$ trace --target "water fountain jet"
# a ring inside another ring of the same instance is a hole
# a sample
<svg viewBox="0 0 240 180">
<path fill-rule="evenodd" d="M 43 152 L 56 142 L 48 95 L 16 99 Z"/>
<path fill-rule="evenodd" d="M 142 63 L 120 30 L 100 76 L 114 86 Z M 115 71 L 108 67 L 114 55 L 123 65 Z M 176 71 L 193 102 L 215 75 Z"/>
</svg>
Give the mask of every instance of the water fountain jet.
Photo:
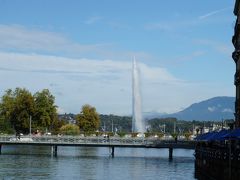
<svg viewBox="0 0 240 180">
<path fill-rule="evenodd" d="M 143 121 L 142 114 L 142 107 L 141 98 L 140 85 L 140 81 L 139 70 L 134 56 L 132 70 L 132 89 L 133 97 L 132 108 L 133 112 L 132 117 L 132 132 L 137 132 L 141 134 L 143 134 L 145 131 L 145 125 Z"/>
</svg>

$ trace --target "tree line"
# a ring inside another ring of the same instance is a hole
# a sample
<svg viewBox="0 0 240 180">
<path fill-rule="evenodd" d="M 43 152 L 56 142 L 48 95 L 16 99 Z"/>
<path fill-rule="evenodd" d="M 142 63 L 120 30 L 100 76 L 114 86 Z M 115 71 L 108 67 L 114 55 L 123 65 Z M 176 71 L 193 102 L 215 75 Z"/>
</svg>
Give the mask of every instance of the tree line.
<svg viewBox="0 0 240 180">
<path fill-rule="evenodd" d="M 28 134 L 30 130 L 30 123 L 31 121 L 32 132 L 41 131 L 39 132 L 44 132 L 48 131 L 54 134 L 62 133 L 63 134 L 72 135 L 81 133 L 91 134 L 96 132 L 108 132 L 120 134 L 129 133 L 132 131 L 132 116 L 100 115 L 98 114 L 95 107 L 87 104 L 83 105 L 79 113 L 75 115 L 73 114 L 69 114 L 76 120 L 76 124 L 68 124 L 68 121 L 63 118 L 59 118 L 57 111 L 57 107 L 55 103 L 55 98 L 47 88 L 33 94 L 25 88 L 16 88 L 15 90 L 7 89 L 1 98 L 0 105 L 0 133 L 19 133 Z M 146 131 L 149 133 L 162 133 L 164 132 L 170 134 L 176 133 L 181 134 L 191 132 L 194 126 L 204 127 L 205 126 L 210 126 L 213 122 L 209 121 L 205 122 L 199 121 L 190 121 L 178 120 L 175 118 L 156 118 L 147 121 Z M 220 124 L 223 122 L 218 122 L 216 123 Z"/>
<path fill-rule="evenodd" d="M 210 127 L 214 124 L 220 126 L 221 126 L 225 125 L 230 127 L 233 122 L 235 122 L 231 119 L 226 119 L 222 121 L 198 121 L 194 120 L 190 121 L 182 120 L 178 120 L 177 118 L 173 118 L 169 117 L 171 118 L 156 118 L 148 120 L 147 125 L 148 123 L 148 129 L 146 129 L 150 132 L 162 132 L 164 131 L 169 134 L 177 133 L 178 134 L 183 134 L 191 132 L 193 132 L 193 129 L 197 127 L 199 128 L 199 132 L 202 127 Z"/>
<path fill-rule="evenodd" d="M 18 133 L 28 134 L 30 131 L 30 124 L 31 122 L 32 132 L 40 131 L 43 132 L 47 131 L 51 132 L 55 134 L 61 132 L 65 132 L 65 130 L 70 128 L 74 133 L 79 131 L 83 131 L 85 132 L 90 131 L 94 131 L 98 129 L 100 124 L 99 116 L 95 108 L 89 105 L 83 105 L 81 110 L 76 119 L 76 125 L 69 125 L 63 120 L 59 120 L 57 112 L 57 107 L 55 104 L 55 98 L 48 89 L 44 89 L 40 91 L 33 94 L 25 88 L 17 88 L 14 90 L 10 89 L 6 90 L 4 94 L 1 98 L 0 105 L 0 132 L 5 133 Z"/>
</svg>

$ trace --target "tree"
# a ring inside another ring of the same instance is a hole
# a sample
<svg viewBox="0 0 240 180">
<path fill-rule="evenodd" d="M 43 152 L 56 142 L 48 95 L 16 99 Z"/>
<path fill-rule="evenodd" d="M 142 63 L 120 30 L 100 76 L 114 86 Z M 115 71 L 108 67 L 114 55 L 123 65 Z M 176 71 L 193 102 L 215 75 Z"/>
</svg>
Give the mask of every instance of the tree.
<svg viewBox="0 0 240 180">
<path fill-rule="evenodd" d="M 118 129 L 116 130 L 119 132 L 132 132 L 132 117 L 128 116 L 123 116 L 109 115 L 102 115 L 102 114 L 98 117 L 100 117 L 100 124 L 101 130 L 106 132 L 107 130 L 108 132 L 112 131 L 112 128 L 113 126 Z M 113 123 L 114 121 L 114 125 Z"/>
<path fill-rule="evenodd" d="M 64 123 L 58 121 L 57 112 L 57 106 L 54 104 L 55 98 L 50 92 L 49 90 L 45 89 L 40 92 L 35 93 L 34 96 L 26 89 L 17 88 L 14 90 L 8 89 L 2 97 L 0 104 L 0 129 L 9 129 L 6 131 L 10 131 L 13 127 L 18 134 L 20 132 L 25 133 L 29 133 L 30 120 L 29 120 L 32 115 L 32 129 L 36 128 L 41 130 L 50 129 L 53 131 L 57 131 Z"/>
<path fill-rule="evenodd" d="M 48 89 L 45 89 L 40 92 L 38 92 L 34 94 L 34 98 L 36 109 L 34 116 L 35 124 L 36 122 L 36 127 L 40 128 L 55 129 L 58 123 L 57 114 L 57 106 L 53 103 L 55 103 L 55 98 L 50 92 Z"/>
<path fill-rule="evenodd" d="M 79 128 L 85 132 L 93 132 L 97 130 L 99 128 L 100 122 L 98 113 L 96 112 L 96 108 L 91 106 L 87 104 L 85 105 L 83 105 L 80 114 L 78 114 L 76 118 Z"/>
<path fill-rule="evenodd" d="M 186 139 L 186 140 L 190 140 L 192 133 L 190 132 L 185 132 L 184 135 Z"/>
<path fill-rule="evenodd" d="M 14 130 L 12 126 L 11 125 L 10 121 L 6 120 L 8 119 L 2 118 L 4 117 L 0 115 L 0 133 L 2 133 L 13 134 L 14 132 Z"/>
<path fill-rule="evenodd" d="M 5 94 L 3 95 L 2 100 L 0 106 L 0 112 L 1 116 L 5 121 L 6 124 L 10 122 L 10 123 L 14 128 L 17 133 L 21 132 L 26 133 L 30 132 L 29 131 L 29 118 L 34 114 L 35 108 L 34 100 L 32 95 L 28 90 L 20 88 L 16 88 L 15 91 L 10 90 L 12 89 L 7 90 Z"/>
<path fill-rule="evenodd" d="M 10 120 L 11 118 L 11 113 L 12 115 L 14 101 L 13 97 L 12 93 L 13 94 L 12 90 L 8 89 L 10 90 L 7 90 L 3 96 L 2 95 L 0 106 L 0 130 L 3 132 L 7 130 L 5 129 L 13 129 L 13 126 L 12 128 Z"/>
<path fill-rule="evenodd" d="M 60 133 L 64 134 L 65 135 L 78 135 L 80 132 L 79 127 L 77 125 L 71 124 L 65 124 L 67 125 L 63 125 L 60 129 Z"/>
</svg>

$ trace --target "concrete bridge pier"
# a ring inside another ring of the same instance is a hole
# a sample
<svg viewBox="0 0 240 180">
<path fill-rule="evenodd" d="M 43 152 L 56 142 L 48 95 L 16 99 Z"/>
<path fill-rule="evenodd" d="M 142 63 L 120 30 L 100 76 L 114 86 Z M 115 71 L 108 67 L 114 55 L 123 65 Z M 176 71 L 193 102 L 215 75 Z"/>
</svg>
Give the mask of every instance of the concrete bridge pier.
<svg viewBox="0 0 240 180">
<path fill-rule="evenodd" d="M 111 148 L 111 155 L 114 159 L 114 150 L 115 150 L 113 145 Z"/>
<path fill-rule="evenodd" d="M 55 145 L 54 148 L 54 156 L 57 157 L 57 145 Z"/>
<path fill-rule="evenodd" d="M 57 157 L 57 145 L 53 145 L 55 146 L 52 146 L 52 155 L 56 157 Z"/>
<path fill-rule="evenodd" d="M 173 158 L 173 148 L 171 148 L 173 147 L 169 148 L 169 160 L 172 160 Z"/>
</svg>

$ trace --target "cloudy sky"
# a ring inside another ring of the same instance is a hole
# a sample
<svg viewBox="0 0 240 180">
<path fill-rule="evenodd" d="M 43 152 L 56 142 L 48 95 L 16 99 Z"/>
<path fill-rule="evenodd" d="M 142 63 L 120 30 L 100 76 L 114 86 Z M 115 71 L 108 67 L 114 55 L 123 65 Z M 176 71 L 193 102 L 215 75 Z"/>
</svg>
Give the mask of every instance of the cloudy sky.
<svg viewBox="0 0 240 180">
<path fill-rule="evenodd" d="M 233 83 L 233 77 L 235 69 L 235 65 L 231 57 L 233 49 L 231 42 L 236 18 L 233 14 L 234 0 L 203 0 L 199 1 L 187 0 L 100 0 L 43 0 L 39 1 L 27 0 L 0 0 L 0 95 L 2 96 L 7 89 L 19 87 L 26 88 L 33 93 L 47 87 L 55 97 L 60 113 L 67 112 L 78 113 L 82 105 L 87 103 L 96 107 L 98 112 L 106 114 L 129 115 L 132 110 L 132 79 L 131 75 L 132 61 L 135 55 L 141 74 L 141 80 L 143 108 L 144 112 L 156 111 L 169 113 L 179 111 L 193 103 L 217 96 L 234 96 L 235 89 Z"/>
</svg>

